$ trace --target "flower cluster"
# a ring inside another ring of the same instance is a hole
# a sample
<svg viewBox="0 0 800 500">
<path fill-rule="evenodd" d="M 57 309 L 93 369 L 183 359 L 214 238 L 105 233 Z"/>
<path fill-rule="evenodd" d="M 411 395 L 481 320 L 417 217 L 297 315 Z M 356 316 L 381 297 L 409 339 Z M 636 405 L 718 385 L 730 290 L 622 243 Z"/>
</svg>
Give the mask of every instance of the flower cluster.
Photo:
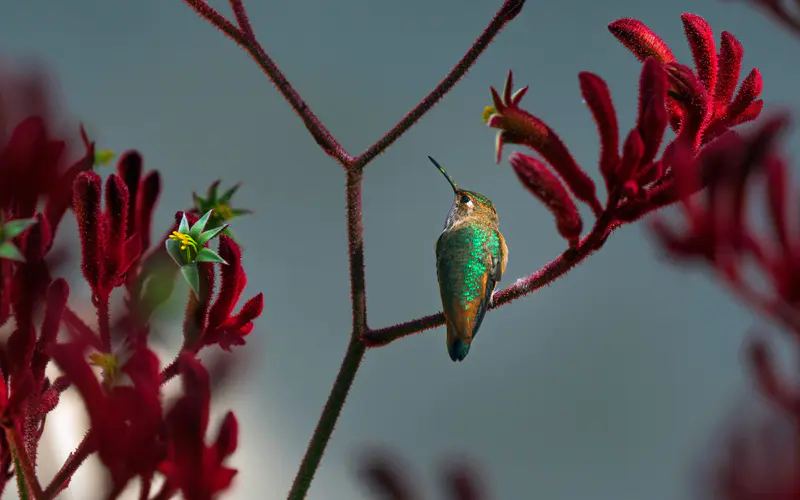
<svg viewBox="0 0 800 500">
<path fill-rule="evenodd" d="M 583 225 L 573 197 L 589 206 L 592 211 L 609 229 L 634 220 L 677 200 L 672 158 L 678 144 L 689 144 L 693 156 L 735 126 L 755 119 L 761 112 L 763 102 L 757 99 L 762 87 L 760 73 L 754 69 L 743 80 L 737 92 L 743 53 L 741 45 L 731 33 L 723 32 L 720 53 L 716 51 L 713 34 L 707 23 L 697 15 L 683 14 L 682 19 L 695 62 L 695 71 L 677 62 L 666 43 L 641 22 L 633 19 L 622 19 L 609 25 L 609 31 L 643 62 L 639 85 L 639 103 L 636 123 L 625 136 L 621 150 L 619 125 L 609 89 L 602 78 L 586 71 L 579 75 L 581 93 L 597 125 L 600 139 L 599 170 L 605 182 L 607 197 L 604 204 L 598 199 L 596 186 L 589 175 L 580 167 L 556 132 L 539 118 L 519 106 L 528 89 L 513 90 L 513 74 L 509 74 L 502 94 L 491 88 L 493 105 L 485 110 L 484 119 L 490 127 L 497 129 L 496 154 L 499 163 L 504 144 L 524 145 L 538 153 L 546 163 L 517 151 L 511 155 L 510 162 L 523 185 L 545 204 L 555 217 L 558 231 L 574 247 L 578 246 Z M 676 132 L 676 137 L 666 145 L 659 155 L 668 125 Z"/>
<path fill-rule="evenodd" d="M 145 499 L 156 476 L 164 477 L 158 498 L 168 498 L 180 492 L 187 499 L 204 500 L 229 487 L 236 472 L 224 463 L 237 447 L 237 421 L 231 412 L 225 417 L 214 444 L 206 445 L 210 400 L 209 372 L 194 355 L 204 346 L 219 345 L 226 350 L 243 343 L 263 309 L 263 296 L 259 293 L 233 314 L 246 283 L 239 247 L 228 236 L 221 236 L 219 255 L 205 245 L 226 226 L 203 232 L 211 212 L 199 220 L 189 213 L 178 212 L 179 224 L 155 246 L 151 241 L 152 218 L 162 185 L 158 172 L 144 172 L 141 154 L 131 150 L 121 155 L 114 171 L 103 180 L 93 167 L 114 158 L 109 151 L 98 151 L 82 129 L 83 154 L 73 165 L 65 164 L 66 143 L 52 138 L 45 103 L 36 101 L 22 107 L 20 115 L 2 114 L 0 131 L 11 130 L 10 135 L 0 135 L 0 302 L 0 325 L 10 328 L 10 335 L 0 351 L 0 493 L 14 476 L 21 493 L 38 500 L 55 498 L 68 484 L 70 478 L 86 457 L 95 452 L 109 471 L 113 488 L 106 498 L 116 498 L 134 478 L 141 478 Z M 90 423 L 88 435 L 49 485 L 43 488 L 36 475 L 37 448 L 49 413 L 57 406 L 61 392 L 75 388 L 85 403 Z M 178 268 L 187 276 L 186 267 L 196 269 L 185 320 L 185 343 L 178 358 L 165 369 L 148 344 L 150 314 L 171 296 Z M 56 276 L 58 263 L 70 257 L 51 252 L 60 223 L 70 208 L 76 217 L 81 247 L 81 271 L 92 292 L 92 303 L 97 312 L 96 329 L 69 306 L 70 284 Z M 182 376 L 184 392 L 174 403 L 162 402 L 161 386 L 178 373 Z M 2 75 L 3 91 L 41 97 L 38 80 L 8 85 L 7 75 Z M 112 322 L 110 301 L 117 290 L 125 301 L 123 311 Z M 211 296 L 216 277 L 211 263 L 224 263 L 219 293 Z M 52 360 L 62 373 L 53 381 L 44 372 Z M 102 377 L 96 376 L 93 366 L 102 368 Z M 186 217 L 195 219 L 191 229 Z"/>
</svg>

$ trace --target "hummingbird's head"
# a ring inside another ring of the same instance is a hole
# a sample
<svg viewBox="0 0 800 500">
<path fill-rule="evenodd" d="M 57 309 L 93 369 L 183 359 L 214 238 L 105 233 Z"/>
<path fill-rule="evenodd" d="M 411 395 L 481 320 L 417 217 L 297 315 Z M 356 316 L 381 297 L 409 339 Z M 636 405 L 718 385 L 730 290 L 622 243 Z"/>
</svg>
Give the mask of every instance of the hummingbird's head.
<svg viewBox="0 0 800 500">
<path fill-rule="evenodd" d="M 451 227 L 461 222 L 468 220 L 479 220 L 483 223 L 488 224 L 497 224 L 498 220 L 497 213 L 492 202 L 485 196 L 477 192 L 460 189 L 449 175 L 434 159 L 429 156 L 429 158 L 433 163 L 445 177 L 453 189 L 455 197 L 446 221 L 446 227 Z"/>
</svg>

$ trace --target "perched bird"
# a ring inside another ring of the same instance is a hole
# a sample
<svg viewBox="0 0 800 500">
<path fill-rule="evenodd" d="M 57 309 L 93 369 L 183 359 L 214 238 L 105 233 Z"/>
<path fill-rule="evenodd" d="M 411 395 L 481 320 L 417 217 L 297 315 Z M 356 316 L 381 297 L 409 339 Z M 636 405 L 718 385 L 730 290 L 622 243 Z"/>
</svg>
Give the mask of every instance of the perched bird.
<svg viewBox="0 0 800 500">
<path fill-rule="evenodd" d="M 498 216 L 491 200 L 478 193 L 460 189 L 450 176 L 430 155 L 429 158 L 449 182 L 455 194 L 455 199 L 446 220 L 444 228 L 435 245 L 437 276 L 447 330 L 447 345 L 450 358 L 454 361 L 463 361 L 468 353 L 472 342 L 477 333 L 500 280 L 505 270 L 508 258 L 508 250 L 504 238 L 498 228 Z"/>
</svg>

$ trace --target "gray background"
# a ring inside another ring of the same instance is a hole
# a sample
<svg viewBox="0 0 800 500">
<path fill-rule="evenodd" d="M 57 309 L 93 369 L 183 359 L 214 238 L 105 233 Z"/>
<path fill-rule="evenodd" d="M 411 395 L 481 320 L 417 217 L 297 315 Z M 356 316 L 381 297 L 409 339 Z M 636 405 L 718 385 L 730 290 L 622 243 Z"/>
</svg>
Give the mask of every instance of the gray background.
<svg viewBox="0 0 800 500">
<path fill-rule="evenodd" d="M 441 460 L 464 454 L 479 463 L 495 498 L 677 500 L 695 492 L 694 463 L 705 454 L 710 438 L 749 387 L 739 347 L 754 318 L 702 272 L 674 269 L 652 244 L 644 223 L 617 231 L 602 251 L 556 284 L 489 315 L 466 363 L 454 364 L 448 359 L 441 327 L 368 353 L 309 496 L 315 499 L 368 498 L 353 474 L 360 449 L 383 444 L 398 452 L 428 496 L 436 497 Z M 51 2 L 6 0 L 0 20 L 0 51 L 11 60 L 39 59 L 56 75 L 60 99 L 72 120 L 82 120 L 102 148 L 141 150 L 147 167 L 161 170 L 165 186 L 157 213 L 156 238 L 178 210 L 219 175 L 227 182 L 246 181 L 236 200 L 258 214 L 236 221 L 235 229 L 246 248 L 244 264 L 250 278 L 245 296 L 264 291 L 266 307 L 248 346 L 253 362 L 243 374 L 247 382 L 230 386 L 215 399 L 215 416 L 232 406 L 242 417 L 236 498 L 280 498 L 285 496 L 344 353 L 350 327 L 342 170 L 321 151 L 252 60 L 179 1 L 106 2 L 86 0 Z M 452 200 L 449 188 L 425 157 L 435 156 L 462 186 L 482 192 L 494 200 L 511 253 L 504 286 L 542 266 L 565 249 L 550 216 L 519 184 L 507 163 L 493 165 L 493 132 L 480 121 L 490 85 L 502 86 L 507 69 L 531 89 L 522 103 L 559 133 L 577 159 L 598 181 L 596 128 L 580 97 L 577 75 L 582 69 L 600 74 L 610 85 L 624 134 L 634 123 L 639 63 L 607 32 L 606 24 L 621 17 L 639 17 L 665 39 L 682 62 L 692 64 L 679 16 L 685 10 L 705 16 L 716 32 L 732 31 L 745 46 L 744 71 L 756 66 L 762 71 L 768 104 L 797 104 L 796 40 L 747 6 L 707 0 L 530 2 L 455 90 L 417 126 L 366 169 L 364 200 L 369 325 L 380 327 L 435 312 L 440 308 L 432 249 Z M 308 103 L 351 153 L 357 154 L 375 140 L 431 89 L 477 37 L 501 2 L 308 0 L 248 3 L 251 20 L 260 39 Z M 77 481 L 72 498 L 96 498 Z"/>
</svg>

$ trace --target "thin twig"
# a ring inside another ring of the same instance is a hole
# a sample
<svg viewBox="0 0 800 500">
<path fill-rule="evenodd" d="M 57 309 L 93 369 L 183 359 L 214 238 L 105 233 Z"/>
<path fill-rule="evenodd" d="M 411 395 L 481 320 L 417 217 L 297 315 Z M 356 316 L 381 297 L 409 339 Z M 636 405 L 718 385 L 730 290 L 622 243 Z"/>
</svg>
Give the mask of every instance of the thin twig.
<svg viewBox="0 0 800 500">
<path fill-rule="evenodd" d="M 389 147 L 424 115 L 451 90 L 454 85 L 465 75 L 499 32 L 520 12 L 525 0 L 506 0 L 487 27 L 466 53 L 451 70 L 445 78 L 417 105 L 405 116 L 387 133 L 355 159 L 353 163 L 355 168 L 363 168 L 373 159 Z"/>
<path fill-rule="evenodd" d="M 353 313 L 351 337 L 338 374 L 311 439 L 288 496 L 289 500 L 300 500 L 305 498 L 336 424 L 365 352 L 365 347 L 361 339 L 367 328 L 367 323 L 362 216 L 362 171 L 348 170 L 346 187 L 347 199 L 347 222 L 352 308 Z"/>
<path fill-rule="evenodd" d="M 326 153 L 335 159 L 343 166 L 347 168 L 352 164 L 352 158 L 326 128 L 303 100 L 286 78 L 271 58 L 253 36 L 247 36 L 240 30 L 236 28 L 203 0 L 183 0 L 213 25 L 221 30 L 248 52 L 293 109 L 298 114 L 313 137 Z"/>
</svg>

